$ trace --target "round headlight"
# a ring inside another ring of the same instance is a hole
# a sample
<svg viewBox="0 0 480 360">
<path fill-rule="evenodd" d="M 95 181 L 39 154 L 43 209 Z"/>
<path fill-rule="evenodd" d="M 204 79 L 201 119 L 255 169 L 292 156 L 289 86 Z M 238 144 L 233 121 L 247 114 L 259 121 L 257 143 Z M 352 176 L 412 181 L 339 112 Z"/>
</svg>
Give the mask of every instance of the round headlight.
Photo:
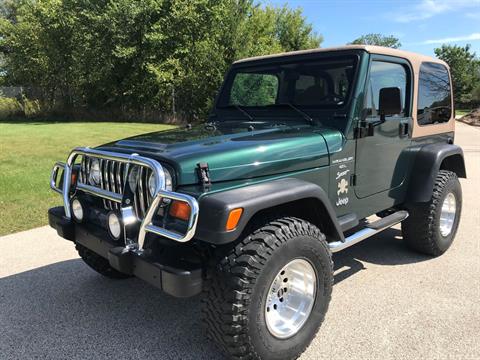
<svg viewBox="0 0 480 360">
<path fill-rule="evenodd" d="M 84 213 L 83 208 L 81 202 L 77 199 L 75 198 L 72 202 L 71 207 L 72 205 L 72 211 L 74 216 L 77 221 L 82 221 L 84 216 Z"/>
<path fill-rule="evenodd" d="M 173 189 L 172 177 L 169 171 L 164 168 L 163 171 L 164 171 L 165 181 L 165 190 L 168 191 L 172 191 Z M 156 186 L 155 177 L 153 172 L 149 177 L 148 182 L 148 188 L 151 196 L 153 197 L 155 192 Z"/>
<path fill-rule="evenodd" d="M 115 240 L 119 240 L 122 230 L 122 228 L 120 220 L 118 216 L 113 212 L 112 212 L 108 214 L 108 227 L 110 234 Z"/>
<path fill-rule="evenodd" d="M 90 164 L 89 175 L 89 183 L 94 186 L 100 184 L 101 174 L 100 168 L 100 164 L 98 159 L 93 159 Z"/>
<path fill-rule="evenodd" d="M 153 197 L 155 193 L 156 187 L 156 183 L 154 174 L 153 171 L 149 177 L 148 182 L 148 187 L 150 195 Z"/>
<path fill-rule="evenodd" d="M 137 166 L 133 166 L 128 178 L 129 185 L 130 189 L 134 192 L 136 188 L 137 184 L 138 177 L 139 171 L 139 167 Z"/>
</svg>

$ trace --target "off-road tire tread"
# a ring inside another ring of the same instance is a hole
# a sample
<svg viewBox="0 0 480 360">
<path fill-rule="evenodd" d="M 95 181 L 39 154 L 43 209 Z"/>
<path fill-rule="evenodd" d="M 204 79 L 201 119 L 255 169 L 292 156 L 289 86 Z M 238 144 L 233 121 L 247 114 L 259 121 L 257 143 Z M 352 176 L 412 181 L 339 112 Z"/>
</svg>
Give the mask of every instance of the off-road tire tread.
<svg viewBox="0 0 480 360">
<path fill-rule="evenodd" d="M 438 256 L 444 253 L 437 245 L 435 241 L 435 231 L 437 227 L 436 216 L 442 205 L 441 201 L 444 190 L 448 183 L 452 181 L 458 181 L 457 175 L 453 172 L 445 170 L 440 170 L 437 175 L 434 185 L 431 201 L 424 203 L 420 203 L 416 204 L 409 209 L 409 216 L 402 224 L 403 237 L 407 245 L 414 250 L 427 255 Z"/>
<path fill-rule="evenodd" d="M 249 304 L 255 283 L 261 270 L 277 248 L 283 243 L 296 236 L 310 236 L 316 238 L 329 256 L 329 268 L 321 270 L 333 272 L 333 264 L 330 250 L 323 234 L 317 227 L 303 220 L 292 217 L 285 217 L 270 222 L 252 233 L 221 257 L 212 271 L 208 273 L 205 283 L 202 301 L 202 314 L 207 330 L 207 336 L 218 344 L 233 359 L 260 359 L 253 349 L 247 330 Z M 330 301 L 331 292 L 326 300 Z M 322 322 L 326 313 L 322 313 Z M 307 344 L 300 353 L 305 351 Z"/>
<path fill-rule="evenodd" d="M 87 265 L 97 272 L 106 277 L 113 279 L 125 279 L 131 277 L 131 276 L 120 272 L 110 266 L 108 260 L 104 258 L 85 247 L 79 244 L 76 244 L 76 249 L 79 255 Z"/>
</svg>

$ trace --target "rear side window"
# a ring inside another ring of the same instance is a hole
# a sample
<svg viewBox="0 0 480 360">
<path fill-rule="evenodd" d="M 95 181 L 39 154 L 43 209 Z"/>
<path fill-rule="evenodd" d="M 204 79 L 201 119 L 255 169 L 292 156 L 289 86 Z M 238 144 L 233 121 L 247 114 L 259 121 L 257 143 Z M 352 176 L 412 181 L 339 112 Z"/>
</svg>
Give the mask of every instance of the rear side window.
<svg viewBox="0 0 480 360">
<path fill-rule="evenodd" d="M 444 65 L 435 63 L 429 63 L 427 62 L 422 64 L 420 68 L 419 79 L 417 114 L 417 120 L 420 125 L 425 125 L 448 122 L 451 117 L 452 112 L 451 93 L 450 81 L 448 71 Z"/>
</svg>

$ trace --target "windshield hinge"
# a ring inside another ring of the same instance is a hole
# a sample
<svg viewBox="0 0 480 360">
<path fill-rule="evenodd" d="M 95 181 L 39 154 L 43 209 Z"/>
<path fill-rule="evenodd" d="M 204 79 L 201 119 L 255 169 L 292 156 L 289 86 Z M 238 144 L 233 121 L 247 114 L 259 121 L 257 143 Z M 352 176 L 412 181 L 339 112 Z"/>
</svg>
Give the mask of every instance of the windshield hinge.
<svg viewBox="0 0 480 360">
<path fill-rule="evenodd" d="M 198 163 L 197 166 L 197 172 L 199 179 L 204 191 L 206 191 L 210 190 L 211 186 L 211 180 L 209 170 L 208 163 Z"/>
<path fill-rule="evenodd" d="M 359 126 L 354 129 L 354 138 L 357 139 L 372 136 L 374 135 L 374 127 L 378 124 L 364 121 L 359 122 Z M 380 124 L 380 123 L 381 122 L 377 123 Z"/>
<path fill-rule="evenodd" d="M 354 137 L 355 139 L 359 139 L 362 138 L 367 137 L 368 133 L 368 129 L 364 127 L 356 127 L 354 131 Z"/>
</svg>

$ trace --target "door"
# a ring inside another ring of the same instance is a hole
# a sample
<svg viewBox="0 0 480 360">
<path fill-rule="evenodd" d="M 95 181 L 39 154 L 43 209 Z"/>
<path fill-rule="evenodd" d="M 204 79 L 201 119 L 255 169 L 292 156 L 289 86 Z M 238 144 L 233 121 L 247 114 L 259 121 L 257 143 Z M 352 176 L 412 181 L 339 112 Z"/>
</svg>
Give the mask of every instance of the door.
<svg viewBox="0 0 480 360">
<path fill-rule="evenodd" d="M 370 125 L 371 133 L 357 139 L 356 148 L 356 179 L 355 192 L 358 198 L 364 198 L 374 194 L 391 190 L 401 185 L 405 178 L 405 172 L 407 164 L 407 156 L 401 152 L 410 145 L 409 130 L 412 124 L 411 115 L 411 96 L 412 92 L 411 85 L 411 69 L 407 62 L 402 59 L 393 58 L 382 56 L 374 56 L 371 61 L 369 73 L 366 84 L 366 94 L 362 116 L 363 124 Z M 400 88 L 401 108 L 400 113 L 387 116 L 381 116 L 379 109 L 380 90 L 384 88 Z"/>
</svg>

